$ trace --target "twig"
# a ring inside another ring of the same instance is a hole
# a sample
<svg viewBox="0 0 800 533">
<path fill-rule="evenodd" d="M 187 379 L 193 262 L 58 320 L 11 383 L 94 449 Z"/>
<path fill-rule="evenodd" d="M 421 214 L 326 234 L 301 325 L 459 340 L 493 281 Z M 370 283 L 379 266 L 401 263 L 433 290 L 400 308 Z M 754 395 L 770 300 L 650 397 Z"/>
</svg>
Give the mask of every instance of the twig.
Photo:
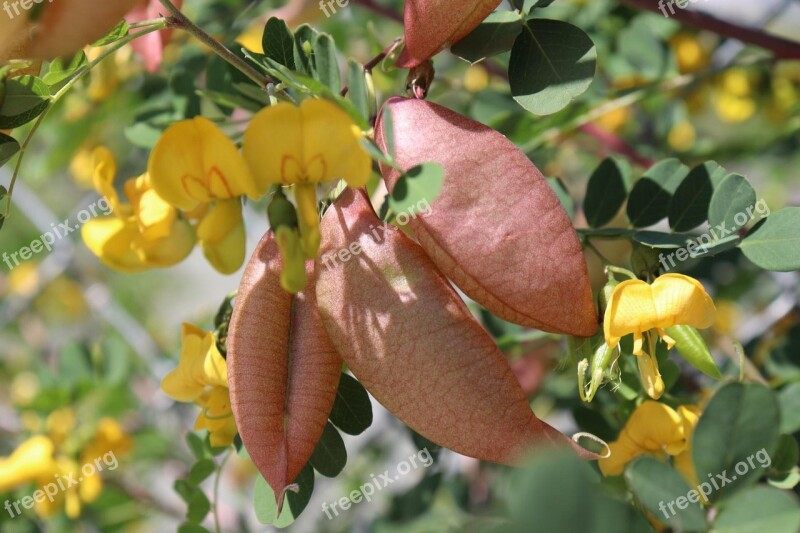
<svg viewBox="0 0 800 533">
<path fill-rule="evenodd" d="M 206 32 L 192 22 L 176 7 L 168 0 L 159 0 L 162 5 L 168 10 L 170 16 L 166 18 L 169 27 L 182 30 L 189 33 L 208 47 L 223 59 L 239 70 L 258 85 L 260 88 L 266 88 L 269 84 L 274 83 L 271 78 L 258 72 L 255 68 L 236 55 L 230 50 Z"/>
<path fill-rule="evenodd" d="M 403 24 L 403 16 L 393 9 L 378 4 L 373 0 L 354 0 L 355 3 L 373 11 L 385 17 L 400 23 Z"/>
<path fill-rule="evenodd" d="M 619 136 L 612 132 L 608 131 L 593 123 L 589 123 L 579 126 L 580 131 L 595 138 L 612 150 L 625 156 L 635 163 L 648 168 L 655 164 L 655 160 L 644 156 L 640 154 L 629 144 Z"/>
<path fill-rule="evenodd" d="M 793 41 L 776 36 L 763 31 L 737 25 L 700 12 L 673 8 L 669 12 L 670 17 L 688 26 L 713 32 L 722 36 L 735 39 L 755 45 L 773 52 L 776 58 L 787 59 L 800 59 L 800 42 Z M 640 9 L 656 12 L 663 14 L 660 5 L 667 9 L 667 5 L 651 0 L 620 0 L 621 3 Z"/>
</svg>

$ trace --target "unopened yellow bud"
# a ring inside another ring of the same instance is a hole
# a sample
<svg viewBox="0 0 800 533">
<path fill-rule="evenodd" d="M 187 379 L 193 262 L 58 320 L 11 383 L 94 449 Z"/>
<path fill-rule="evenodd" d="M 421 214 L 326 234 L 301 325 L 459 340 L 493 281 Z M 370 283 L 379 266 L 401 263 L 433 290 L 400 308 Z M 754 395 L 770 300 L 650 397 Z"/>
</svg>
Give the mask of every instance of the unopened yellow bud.
<svg viewBox="0 0 800 533">
<path fill-rule="evenodd" d="M 316 187 L 312 184 L 301 184 L 295 186 L 295 196 L 298 208 L 298 219 L 300 236 L 302 248 L 306 258 L 311 259 L 316 258 L 320 246 L 321 238 L 319 227 L 319 215 L 317 207 Z"/>
</svg>

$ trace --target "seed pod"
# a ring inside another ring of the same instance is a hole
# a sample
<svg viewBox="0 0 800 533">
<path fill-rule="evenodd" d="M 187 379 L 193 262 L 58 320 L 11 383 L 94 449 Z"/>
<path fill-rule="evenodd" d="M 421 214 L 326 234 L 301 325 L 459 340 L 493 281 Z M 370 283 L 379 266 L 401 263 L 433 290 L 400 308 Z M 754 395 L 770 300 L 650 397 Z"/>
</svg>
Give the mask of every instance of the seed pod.
<svg viewBox="0 0 800 533">
<path fill-rule="evenodd" d="M 683 325 L 678 325 L 664 328 L 666 332 L 675 342 L 675 347 L 680 354 L 692 365 L 714 379 L 722 379 L 722 374 L 714 361 L 706 344 L 699 332 L 694 327 Z"/>
<path fill-rule="evenodd" d="M 525 326 L 552 332 L 588 337 L 597 331 L 598 321 L 581 244 L 568 216 L 556 196 L 539 171 L 522 152 L 500 133 L 443 107 L 425 101 L 393 98 L 383 106 L 391 111 L 395 158 L 401 168 L 407 169 L 432 160 L 445 168 L 445 178 L 441 193 L 430 205 L 429 215 L 413 217 L 409 224 L 419 242 L 440 270 L 470 297 L 501 318 Z M 393 190 L 400 176 L 395 169 L 381 165 L 389 189 Z M 382 119 L 376 127 L 376 142 L 385 149 Z"/>
<path fill-rule="evenodd" d="M 583 453 L 572 441 L 535 416 L 504 356 L 422 249 L 400 231 L 380 222 L 363 192 L 347 189 L 329 209 L 322 221 L 322 252 L 317 264 L 317 294 L 320 313 L 331 340 L 353 373 L 374 397 L 406 424 L 433 442 L 462 454 L 493 462 L 508 464 L 517 462 L 528 449 L 537 445 L 571 445 Z"/>
<path fill-rule="evenodd" d="M 396 64 L 402 68 L 413 68 L 427 60 L 446 47 L 462 39 L 476 27 L 500 4 L 500 0 L 460 0 L 457 4 L 447 0 L 406 0 L 404 9 L 405 47 Z"/>
<path fill-rule="evenodd" d="M 313 263 L 306 262 L 308 287 L 296 295 L 288 294 L 280 285 L 281 260 L 274 235 L 270 230 L 262 239 L 247 266 L 236 298 L 227 340 L 227 364 L 232 408 L 242 440 L 253 461 L 274 491 L 280 509 L 286 491 L 309 460 L 322 434 L 335 399 L 341 372 L 342 361 L 331 344 L 320 321 L 315 296 Z"/>
</svg>

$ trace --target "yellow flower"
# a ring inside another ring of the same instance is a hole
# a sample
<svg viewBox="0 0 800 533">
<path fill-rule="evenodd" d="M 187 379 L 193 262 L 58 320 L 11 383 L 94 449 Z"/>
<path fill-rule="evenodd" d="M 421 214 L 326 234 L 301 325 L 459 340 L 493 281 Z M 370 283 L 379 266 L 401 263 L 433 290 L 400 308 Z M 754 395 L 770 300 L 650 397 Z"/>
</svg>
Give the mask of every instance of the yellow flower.
<svg viewBox="0 0 800 533">
<path fill-rule="evenodd" d="M 693 466 L 691 449 L 693 433 L 700 417 L 700 411 L 698 407 L 694 406 L 679 406 L 677 410 L 683 421 L 683 432 L 687 439 L 687 445 L 686 449 L 674 458 L 673 462 L 675 467 L 683 476 L 691 486 L 698 487 L 698 480 Z"/>
<path fill-rule="evenodd" d="M 677 58 L 678 69 L 681 74 L 697 72 L 707 67 L 710 59 L 710 55 L 697 36 L 686 33 L 679 33 L 670 40 L 670 45 Z"/>
<path fill-rule="evenodd" d="M 633 353 L 638 356 L 640 375 L 648 395 L 655 399 L 659 398 L 663 392 L 664 385 L 659 372 L 655 352 L 656 337 L 652 334 L 653 330 L 672 348 L 675 343 L 663 329 L 675 325 L 687 325 L 702 329 L 709 327 L 713 324 L 716 312 L 713 302 L 703 287 L 697 280 L 681 274 L 667 274 L 658 278 L 650 285 L 640 280 L 625 280 L 615 287 L 605 313 L 604 322 L 604 335 L 608 347 L 616 347 L 623 336 L 633 334 Z M 649 332 L 649 352 L 643 351 L 644 332 Z"/>
<path fill-rule="evenodd" d="M 111 452 L 115 456 L 121 456 L 129 453 L 133 446 L 133 440 L 120 424 L 113 418 L 105 417 L 98 422 L 95 434 L 91 440 L 84 446 L 81 452 L 81 460 L 82 464 L 94 463 L 95 459 L 102 458 Z"/>
<path fill-rule="evenodd" d="M 57 464 L 54 458 L 55 445 L 49 438 L 39 435 L 29 439 L 16 448 L 8 458 L 0 458 L 0 492 L 8 491 L 31 482 L 50 481 L 54 473 L 58 471 Z"/>
<path fill-rule="evenodd" d="M 161 385 L 163 391 L 175 400 L 183 402 L 194 402 L 203 409 L 196 420 L 195 430 L 204 429 L 209 431 L 211 445 L 215 447 L 227 446 L 233 443 L 233 439 L 237 432 L 235 421 L 232 414 L 228 389 L 226 364 L 217 347 L 213 333 L 204 331 L 190 324 L 184 324 L 181 356 L 179 366 L 164 378 Z"/>
<path fill-rule="evenodd" d="M 600 459 L 598 465 L 604 476 L 615 476 L 621 474 L 626 464 L 641 455 L 647 454 L 659 457 L 678 456 L 689 450 L 689 439 L 697 418 L 690 409 L 681 408 L 677 411 L 666 405 L 655 401 L 647 400 L 637 407 L 626 423 L 617 440 L 609 444 L 611 454 L 606 458 Z M 695 417 L 693 421 L 686 419 L 687 414 Z"/>
<path fill-rule="evenodd" d="M 243 145 L 244 157 L 254 174 L 260 189 L 265 190 L 274 184 L 295 185 L 295 192 L 301 241 L 306 257 L 310 259 L 316 257 L 320 240 L 319 235 L 316 184 L 342 178 L 352 187 L 363 187 L 371 174 L 371 159 L 360 143 L 361 133 L 347 114 L 333 103 L 325 100 L 307 99 L 299 106 L 287 103 L 281 103 L 265 108 L 256 114 L 245 133 Z"/>
<path fill-rule="evenodd" d="M 74 429 L 76 425 L 76 419 L 73 410 L 68 407 L 61 409 L 55 410 L 48 415 L 45 424 L 48 434 L 54 445 L 59 446 L 63 444 L 67 437 Z"/>
<path fill-rule="evenodd" d="M 116 163 L 111 153 L 106 148 L 100 147 L 94 151 L 95 162 L 94 185 L 99 194 L 105 197 L 112 211 L 112 216 L 92 219 L 85 223 L 81 231 L 88 248 L 105 264 L 121 272 L 138 272 L 154 267 L 165 267 L 173 265 L 185 259 L 194 247 L 195 239 L 194 231 L 187 221 L 179 217 L 177 211 L 163 200 L 152 188 L 148 174 L 126 181 L 124 188 L 130 204 L 122 203 L 113 185 L 116 172 Z"/>
<path fill-rule="evenodd" d="M 224 274 L 231 274 L 238 270 L 244 261 L 246 252 L 246 235 L 241 206 L 239 199 L 232 199 L 217 203 L 214 207 L 207 211 L 197 227 L 197 236 L 205 256 L 215 269 Z"/>
<path fill-rule="evenodd" d="M 167 129 L 154 147 L 148 162 L 148 172 L 152 179 L 153 187 L 160 197 L 170 204 L 184 211 L 190 211 L 202 204 L 218 200 L 226 200 L 245 195 L 254 200 L 258 199 L 267 189 L 259 189 L 241 155 L 232 141 L 212 122 L 202 117 L 195 118 L 178 122 Z M 265 144 L 260 150 L 270 151 L 271 147 Z"/>
<path fill-rule="evenodd" d="M 168 374 L 162 381 L 161 387 L 164 392 L 177 401 L 186 402 L 195 401 L 207 386 L 216 386 L 227 387 L 227 370 L 225 360 L 218 351 L 213 333 L 204 331 L 190 324 L 184 323 L 182 327 L 182 350 L 178 367 Z"/>
<path fill-rule="evenodd" d="M 237 432 L 237 428 L 232 413 L 228 388 L 219 386 L 203 392 L 198 398 L 196 402 L 203 410 L 197 418 L 194 429 L 198 430 L 205 429 L 209 431 L 211 447 L 223 447 L 231 445 Z"/>
</svg>

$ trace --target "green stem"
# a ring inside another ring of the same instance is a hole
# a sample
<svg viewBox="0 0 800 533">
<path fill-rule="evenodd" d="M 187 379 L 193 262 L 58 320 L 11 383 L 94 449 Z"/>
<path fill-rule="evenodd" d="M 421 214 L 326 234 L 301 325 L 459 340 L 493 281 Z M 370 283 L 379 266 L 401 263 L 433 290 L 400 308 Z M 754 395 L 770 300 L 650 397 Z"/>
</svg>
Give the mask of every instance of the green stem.
<svg viewBox="0 0 800 533">
<path fill-rule="evenodd" d="M 179 29 L 189 33 L 208 47 L 223 59 L 239 70 L 258 85 L 260 88 L 266 88 L 269 84 L 274 83 L 272 79 L 260 73 L 254 68 L 214 38 L 192 22 L 175 6 L 168 0 L 159 0 L 162 5 L 169 11 L 170 17 L 167 19 L 169 27 Z"/>
<path fill-rule="evenodd" d="M 11 199 L 17 178 L 27 149 L 36 131 L 57 102 L 82 78 L 107 57 L 140 36 L 167 28 L 167 21 L 163 19 L 155 19 L 147 26 L 142 25 L 143 31 L 131 34 L 116 42 L 93 61 L 76 69 L 62 88 L 53 95 L 47 107 L 37 119 L 28 133 L 25 140 L 21 146 L 8 189 L 8 199 L 3 218 L 8 218 L 10 211 Z"/>
<path fill-rule="evenodd" d="M 230 450 L 226 455 L 218 466 L 213 491 L 213 513 L 216 533 L 221 533 L 221 526 L 220 528 L 218 509 L 219 489 L 220 481 L 223 469 L 228 459 L 232 456 L 233 450 Z"/>
<path fill-rule="evenodd" d="M 629 278 L 634 280 L 638 279 L 634 273 L 627 269 L 620 267 L 610 265 L 606 265 L 606 270 L 613 273 L 623 275 Z"/>
</svg>

